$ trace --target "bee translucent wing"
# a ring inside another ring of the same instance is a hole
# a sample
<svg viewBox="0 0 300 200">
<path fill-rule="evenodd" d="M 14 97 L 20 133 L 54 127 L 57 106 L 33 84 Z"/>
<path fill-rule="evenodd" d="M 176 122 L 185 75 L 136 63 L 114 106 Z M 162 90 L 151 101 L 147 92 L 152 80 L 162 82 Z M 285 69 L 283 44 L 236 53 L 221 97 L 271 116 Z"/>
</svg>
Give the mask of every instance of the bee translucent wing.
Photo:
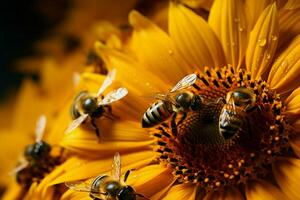
<svg viewBox="0 0 300 200">
<path fill-rule="evenodd" d="M 115 78 L 116 74 L 116 70 L 114 69 L 112 69 L 107 75 L 102 84 L 97 93 L 97 97 L 101 95 L 105 90 L 108 86 L 110 86 Z"/>
<path fill-rule="evenodd" d="M 45 115 L 41 115 L 38 120 L 36 126 L 35 132 L 36 138 L 36 142 L 38 142 L 42 140 L 43 135 L 45 131 L 46 123 L 46 117 Z"/>
<path fill-rule="evenodd" d="M 85 121 L 85 120 L 88 116 L 88 114 L 83 114 L 85 115 L 82 115 L 76 119 L 72 121 L 66 130 L 65 133 L 69 133 L 75 129 L 84 121 Z"/>
<path fill-rule="evenodd" d="M 76 181 L 72 182 L 65 182 L 65 185 L 70 189 L 75 191 L 86 192 L 90 192 L 91 190 L 91 185 L 90 185 L 87 183 L 83 181 Z"/>
<path fill-rule="evenodd" d="M 74 72 L 73 75 L 72 79 L 73 77 L 73 85 L 76 86 L 79 84 L 80 80 L 81 76 L 80 78 L 80 73 L 76 72 Z"/>
<path fill-rule="evenodd" d="M 175 87 L 172 88 L 170 92 L 171 92 L 171 93 L 176 91 L 179 90 L 186 88 L 190 86 L 195 83 L 197 79 L 197 75 L 195 74 L 190 74 L 186 76 L 178 82 L 175 86 Z"/>
<path fill-rule="evenodd" d="M 176 105 L 176 103 L 175 99 L 170 96 L 169 94 L 161 93 L 156 93 L 155 95 L 154 93 L 154 98 L 160 100 L 164 101 L 168 101 L 174 105 Z"/>
<path fill-rule="evenodd" d="M 118 180 L 120 180 L 121 174 L 121 158 L 119 153 L 117 152 L 114 156 L 112 166 L 112 176 Z"/>
<path fill-rule="evenodd" d="M 9 175 L 15 175 L 16 174 L 28 166 L 28 164 L 29 164 L 27 160 L 23 159 L 22 159 L 20 164 L 15 168 L 11 171 L 10 170 Z"/>
<path fill-rule="evenodd" d="M 114 102 L 119 100 L 128 94 L 128 90 L 127 89 L 122 87 L 123 88 L 120 88 L 116 90 L 114 90 L 110 92 L 106 95 L 102 101 L 100 101 L 98 105 L 105 105 L 110 104 Z"/>
</svg>

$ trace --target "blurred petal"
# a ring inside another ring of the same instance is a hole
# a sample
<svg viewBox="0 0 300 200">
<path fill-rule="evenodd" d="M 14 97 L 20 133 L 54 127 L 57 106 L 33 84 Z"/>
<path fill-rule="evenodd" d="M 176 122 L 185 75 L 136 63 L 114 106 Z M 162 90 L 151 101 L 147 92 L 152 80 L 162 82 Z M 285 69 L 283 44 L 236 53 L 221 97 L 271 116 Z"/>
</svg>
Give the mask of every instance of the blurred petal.
<svg viewBox="0 0 300 200">
<path fill-rule="evenodd" d="M 288 0 L 284 7 L 286 9 L 292 9 L 290 10 L 300 8 L 300 1 L 298 0 Z"/>
<path fill-rule="evenodd" d="M 299 22 L 300 18 L 300 14 L 299 16 L 300 9 L 299 8 L 294 10 L 289 10 L 281 9 L 278 14 L 279 15 L 278 20 L 279 18 L 279 47 L 282 48 L 290 44 L 290 42 L 296 35 L 300 34 L 300 26 Z"/>
<path fill-rule="evenodd" d="M 290 118 L 296 115 L 299 115 L 300 113 L 300 87 L 299 87 L 293 91 L 285 101 L 286 107 L 286 109 L 287 117 Z"/>
<path fill-rule="evenodd" d="M 299 77 L 300 73 L 300 35 L 298 35 L 292 42 L 289 46 L 278 58 L 273 65 L 269 74 L 268 80 L 268 84 L 269 82 L 271 88 L 276 90 L 277 92 L 282 93 L 289 91 L 295 88 L 300 85 L 300 81 Z"/>
<path fill-rule="evenodd" d="M 173 43 L 167 34 L 160 29 L 148 19 L 143 16 L 135 11 L 131 11 L 129 18 L 130 23 L 134 28 L 134 30 L 131 43 L 133 51 L 135 52 L 138 59 L 143 65 L 138 68 L 145 66 L 145 68 L 152 71 L 163 80 L 171 84 L 175 84 L 184 76 L 189 73 L 193 71 L 191 66 L 188 66 L 186 62 L 181 57 L 175 48 Z M 164 77 L 168 77 L 167 79 Z"/>
<path fill-rule="evenodd" d="M 196 188 L 194 184 L 178 184 L 180 185 L 173 186 L 166 195 L 163 199 L 164 200 L 182 199 L 190 200 L 194 200 L 195 198 L 196 192 Z"/>
<path fill-rule="evenodd" d="M 169 10 L 169 30 L 171 37 L 174 41 L 177 48 L 183 54 L 184 58 L 188 61 L 190 65 L 198 69 L 202 69 L 205 67 L 203 66 L 218 67 L 225 65 L 225 57 L 220 43 L 218 39 L 215 34 L 209 26 L 206 21 L 196 14 L 187 8 L 179 4 L 170 2 Z"/>
<path fill-rule="evenodd" d="M 283 158 L 279 160 L 273 165 L 274 175 L 278 184 L 283 192 L 291 199 L 300 199 L 299 196 L 299 192 L 300 184 L 299 179 L 300 181 L 300 160 L 296 159 L 288 158 Z"/>
<path fill-rule="evenodd" d="M 292 138 L 290 143 L 295 153 L 298 157 L 299 159 L 300 157 L 300 138 L 298 134 L 297 136 Z M 298 131 L 299 133 L 299 128 Z"/>
<path fill-rule="evenodd" d="M 180 3 L 184 4 L 192 8 L 196 9 L 203 8 L 207 10 L 209 10 L 213 2 L 213 0 L 180 0 Z"/>
<path fill-rule="evenodd" d="M 260 16 L 252 31 L 251 31 L 248 45 L 246 53 L 246 64 L 247 70 L 251 72 L 253 78 L 258 78 L 267 70 L 274 55 L 277 46 L 278 40 L 278 29 L 277 10 L 275 3 L 266 8 Z"/>
<path fill-rule="evenodd" d="M 287 199 L 287 198 L 280 190 L 280 189 L 269 183 L 264 181 L 253 181 L 249 183 L 247 183 L 246 188 L 246 192 L 247 200 L 266 200 L 264 199 L 272 200 L 283 199 Z"/>
<path fill-rule="evenodd" d="M 227 61 L 227 63 L 233 65 L 234 68 L 241 66 L 244 56 L 246 50 L 247 38 L 247 27 L 245 14 L 244 9 L 243 2 L 238 0 L 215 0 L 210 12 L 209 18 L 208 22 L 217 35 L 223 47 Z"/>
<path fill-rule="evenodd" d="M 224 200 L 228 199 L 233 200 L 242 200 L 244 199 L 241 194 L 236 188 L 230 187 L 225 187 L 223 191 L 219 191 L 211 192 L 207 195 L 205 196 L 204 200 Z"/>
<path fill-rule="evenodd" d="M 259 17 L 267 6 L 273 2 L 273 0 L 259 0 L 261 1 L 253 0 L 246 0 L 245 4 L 247 12 L 247 16 L 246 14 L 248 26 L 249 30 L 253 30 L 252 29 L 256 23 Z"/>
</svg>

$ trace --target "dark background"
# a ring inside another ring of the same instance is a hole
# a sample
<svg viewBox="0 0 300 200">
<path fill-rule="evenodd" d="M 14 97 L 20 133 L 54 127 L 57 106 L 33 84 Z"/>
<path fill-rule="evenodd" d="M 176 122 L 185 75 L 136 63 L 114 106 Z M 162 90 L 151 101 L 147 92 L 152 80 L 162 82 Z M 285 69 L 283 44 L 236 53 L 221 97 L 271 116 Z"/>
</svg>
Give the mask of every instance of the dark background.
<svg viewBox="0 0 300 200">
<path fill-rule="evenodd" d="M 11 0 L 9 1 L 1 1 L 0 12 L 0 86 L 0 101 L 5 99 L 8 94 L 16 90 L 25 74 L 17 73 L 14 69 L 14 64 L 18 58 L 28 56 L 34 54 L 33 47 L 34 42 L 48 34 L 52 28 L 64 18 L 64 14 L 69 5 L 68 0 Z"/>
</svg>

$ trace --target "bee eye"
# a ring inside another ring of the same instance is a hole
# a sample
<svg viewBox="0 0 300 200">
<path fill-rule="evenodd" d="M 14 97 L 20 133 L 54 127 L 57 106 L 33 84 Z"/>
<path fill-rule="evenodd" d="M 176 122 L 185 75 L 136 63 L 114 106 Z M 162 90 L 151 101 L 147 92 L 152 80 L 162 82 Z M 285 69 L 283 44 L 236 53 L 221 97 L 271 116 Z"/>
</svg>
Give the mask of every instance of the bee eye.
<svg viewBox="0 0 300 200">
<path fill-rule="evenodd" d="M 200 96 L 198 94 L 196 97 L 195 95 L 191 103 L 191 109 L 195 111 L 200 109 L 202 105 L 202 100 Z"/>
<path fill-rule="evenodd" d="M 130 186 L 127 185 L 126 187 L 122 188 L 119 192 L 117 196 L 118 196 L 118 199 L 130 200 L 134 200 L 136 199 L 136 195 L 134 189 Z"/>
<path fill-rule="evenodd" d="M 189 107 L 191 103 L 191 96 L 187 93 L 181 93 L 177 95 L 176 98 L 176 103 L 180 106 L 184 108 L 189 108 Z"/>
<path fill-rule="evenodd" d="M 90 98 L 86 98 L 83 102 L 82 107 L 84 111 L 84 112 L 89 113 L 95 111 L 97 108 L 97 102 L 95 98 L 89 97 Z"/>
</svg>

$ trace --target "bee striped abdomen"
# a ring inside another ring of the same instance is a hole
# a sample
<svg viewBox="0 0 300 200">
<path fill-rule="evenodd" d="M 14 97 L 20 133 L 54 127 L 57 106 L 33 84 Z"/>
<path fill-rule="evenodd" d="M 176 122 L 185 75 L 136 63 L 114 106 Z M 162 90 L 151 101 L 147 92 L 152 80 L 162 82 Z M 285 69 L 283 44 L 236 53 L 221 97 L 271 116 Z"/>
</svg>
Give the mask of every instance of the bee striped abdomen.
<svg viewBox="0 0 300 200">
<path fill-rule="evenodd" d="M 165 120 L 169 117 L 170 117 L 173 112 L 172 107 L 168 102 L 163 101 L 159 100 L 151 105 L 144 114 L 142 120 L 142 127 L 144 128 L 148 128 L 156 125 L 159 124 Z"/>
<path fill-rule="evenodd" d="M 239 116 L 236 112 L 230 110 L 224 109 L 221 112 L 219 120 L 219 131 L 222 136 L 226 139 L 228 139 L 235 135 L 239 129 L 243 126 L 243 117 Z"/>
</svg>

